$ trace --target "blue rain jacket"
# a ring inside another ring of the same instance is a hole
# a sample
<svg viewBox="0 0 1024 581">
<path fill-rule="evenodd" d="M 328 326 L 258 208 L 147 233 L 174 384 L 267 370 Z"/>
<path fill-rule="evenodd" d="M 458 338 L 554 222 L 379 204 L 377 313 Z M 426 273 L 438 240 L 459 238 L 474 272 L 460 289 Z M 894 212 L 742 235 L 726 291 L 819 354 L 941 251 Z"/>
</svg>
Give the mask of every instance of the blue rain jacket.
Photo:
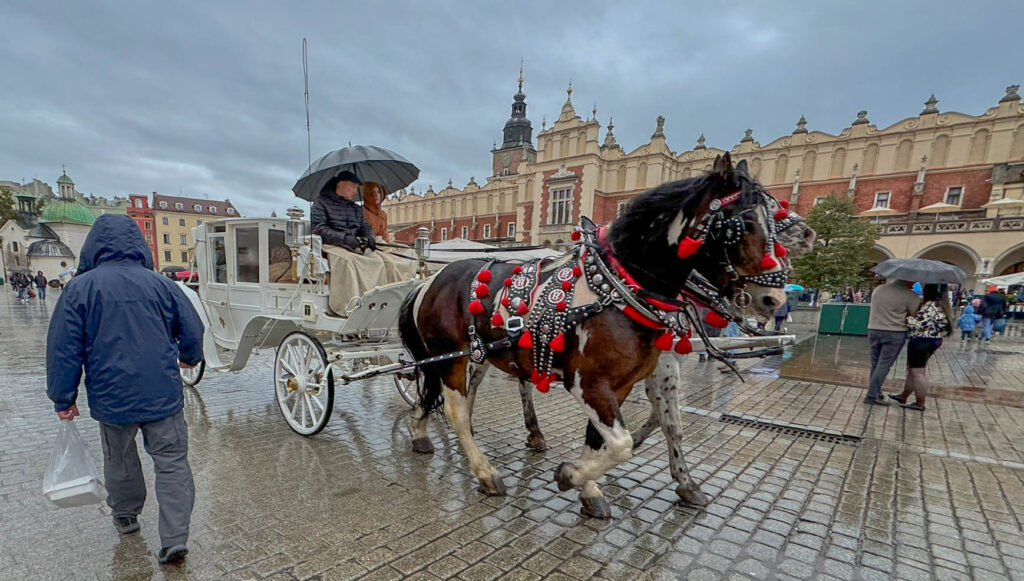
<svg viewBox="0 0 1024 581">
<path fill-rule="evenodd" d="M 178 361 L 196 365 L 202 358 L 203 325 L 191 303 L 174 282 L 154 272 L 152 255 L 136 223 L 129 216 L 106 214 L 97 219 L 82 247 L 77 274 L 65 287 L 53 310 L 47 338 L 47 393 L 58 412 L 75 404 L 83 368 L 91 416 L 100 422 L 121 425 L 156 421 L 175 414 L 183 408 L 183 396 Z"/>
</svg>

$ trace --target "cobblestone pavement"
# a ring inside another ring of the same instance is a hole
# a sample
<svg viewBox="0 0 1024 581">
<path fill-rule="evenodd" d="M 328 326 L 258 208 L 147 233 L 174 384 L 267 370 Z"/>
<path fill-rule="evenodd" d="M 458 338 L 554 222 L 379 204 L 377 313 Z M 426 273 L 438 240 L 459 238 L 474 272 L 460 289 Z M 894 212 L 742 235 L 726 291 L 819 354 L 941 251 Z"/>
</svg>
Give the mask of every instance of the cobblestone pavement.
<svg viewBox="0 0 1024 581">
<path fill-rule="evenodd" d="M 411 453 L 407 428 L 409 410 L 387 377 L 338 389 L 333 419 L 324 432 L 309 439 L 293 434 L 278 413 L 270 384 L 271 353 L 257 354 L 239 374 L 209 374 L 196 389 L 185 391 L 197 495 L 188 562 L 182 567 L 158 567 L 155 494 L 141 516 L 142 534 L 118 537 L 104 505 L 59 510 L 46 505 L 39 491 L 57 421 L 43 390 L 46 306 L 18 304 L 4 291 L 0 303 L 0 573 L 3 579 L 438 579 L 769 579 L 1024 579 L 1024 408 L 935 397 L 924 414 L 861 405 L 862 388 L 779 377 L 783 357 L 743 363 L 745 383 L 691 357 L 684 366 L 683 419 L 687 460 L 713 502 L 703 510 L 677 505 L 663 441 L 654 436 L 601 482 L 615 514 L 610 522 L 581 518 L 575 492 L 559 493 L 551 478 L 555 465 L 578 454 L 583 439 L 584 417 L 567 393 L 536 394 L 537 412 L 551 449 L 544 453 L 527 452 L 518 395 L 512 383 L 496 377 L 484 383 L 475 414 L 477 442 L 506 479 L 510 496 L 490 499 L 478 492 L 454 435 L 438 420 L 429 428 L 438 452 L 430 458 Z M 992 344 L 992 361 L 1001 365 L 1024 345 L 1020 337 L 1007 337 Z M 629 425 L 638 425 L 648 411 L 638 389 L 623 408 Z M 98 460 L 98 429 L 84 417 L 80 424 Z M 831 441 L 846 433 L 859 441 Z"/>
</svg>

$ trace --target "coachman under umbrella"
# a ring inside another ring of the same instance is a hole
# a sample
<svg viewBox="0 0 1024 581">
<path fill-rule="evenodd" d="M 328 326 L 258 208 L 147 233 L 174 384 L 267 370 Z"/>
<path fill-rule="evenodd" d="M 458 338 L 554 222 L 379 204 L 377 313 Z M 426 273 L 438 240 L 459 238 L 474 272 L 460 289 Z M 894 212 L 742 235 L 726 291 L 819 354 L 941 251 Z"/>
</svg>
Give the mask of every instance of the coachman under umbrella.
<svg viewBox="0 0 1024 581">
<path fill-rule="evenodd" d="M 420 171 L 416 166 L 401 156 L 389 150 L 374 146 L 351 146 L 330 152 L 317 160 L 308 168 L 295 184 L 292 189 L 296 196 L 311 202 L 315 201 L 329 181 L 343 171 L 351 171 L 362 181 L 373 181 L 382 185 L 388 193 L 393 192 L 412 184 L 418 177 Z"/>
</svg>

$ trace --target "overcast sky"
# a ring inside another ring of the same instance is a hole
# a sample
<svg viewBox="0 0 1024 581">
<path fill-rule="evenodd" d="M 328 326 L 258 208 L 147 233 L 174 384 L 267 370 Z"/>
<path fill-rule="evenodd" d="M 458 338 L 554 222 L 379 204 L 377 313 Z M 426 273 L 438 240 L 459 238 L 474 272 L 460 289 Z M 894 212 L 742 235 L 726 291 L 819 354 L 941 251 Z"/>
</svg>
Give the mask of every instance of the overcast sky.
<svg viewBox="0 0 1024 581">
<path fill-rule="evenodd" d="M 658 115 L 665 115 L 668 145 L 677 152 L 690 149 L 702 131 L 712 147 L 732 148 L 749 126 L 762 144 L 791 131 L 802 113 L 812 129 L 838 133 L 864 108 L 879 128 L 920 112 L 929 94 L 936 93 L 940 108 L 977 115 L 997 103 L 1007 85 L 1024 82 L 1021 42 L 1024 1 L 707 2 L 452 2 L 440 0 L 396 2 L 189 2 L 9 0 L 0 4 L 0 180 L 41 179 L 53 185 L 64 163 L 80 191 L 100 195 L 156 192 L 231 199 L 245 215 L 266 215 L 295 204 L 290 188 L 307 164 L 301 44 L 308 37 L 313 158 L 349 143 L 378 145 L 395 150 L 417 164 L 422 172 L 416 189 L 484 179 L 490 172 L 490 150 L 509 114 L 521 56 L 524 60 L 528 114 L 536 131 L 558 116 L 570 78 L 577 112 L 587 119 L 596 101 L 602 126 L 614 115 L 616 140 L 628 151 L 648 141 Z"/>
</svg>

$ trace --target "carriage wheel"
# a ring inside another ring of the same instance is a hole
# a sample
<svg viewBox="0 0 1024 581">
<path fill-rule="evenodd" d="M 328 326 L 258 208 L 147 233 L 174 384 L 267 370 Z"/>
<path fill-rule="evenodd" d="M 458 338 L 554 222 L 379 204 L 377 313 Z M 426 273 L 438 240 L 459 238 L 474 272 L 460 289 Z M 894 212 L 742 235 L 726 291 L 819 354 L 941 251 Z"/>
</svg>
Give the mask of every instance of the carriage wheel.
<svg viewBox="0 0 1024 581">
<path fill-rule="evenodd" d="M 191 368 L 180 368 L 179 371 L 183 384 L 190 387 L 196 386 L 201 380 L 205 371 L 205 360 L 201 360 L 199 364 Z"/>
<path fill-rule="evenodd" d="M 303 331 L 296 331 L 286 336 L 277 349 L 274 366 L 274 378 L 277 401 L 282 414 L 293 431 L 305 436 L 311 436 L 319 432 L 326 426 L 333 409 L 334 391 L 333 373 L 327 362 L 326 352 L 318 340 Z"/>
<path fill-rule="evenodd" d="M 393 377 L 397 390 L 404 400 L 411 406 L 415 406 L 418 400 L 418 392 L 420 377 L 419 371 L 415 369 L 408 371 L 393 373 Z"/>
</svg>

